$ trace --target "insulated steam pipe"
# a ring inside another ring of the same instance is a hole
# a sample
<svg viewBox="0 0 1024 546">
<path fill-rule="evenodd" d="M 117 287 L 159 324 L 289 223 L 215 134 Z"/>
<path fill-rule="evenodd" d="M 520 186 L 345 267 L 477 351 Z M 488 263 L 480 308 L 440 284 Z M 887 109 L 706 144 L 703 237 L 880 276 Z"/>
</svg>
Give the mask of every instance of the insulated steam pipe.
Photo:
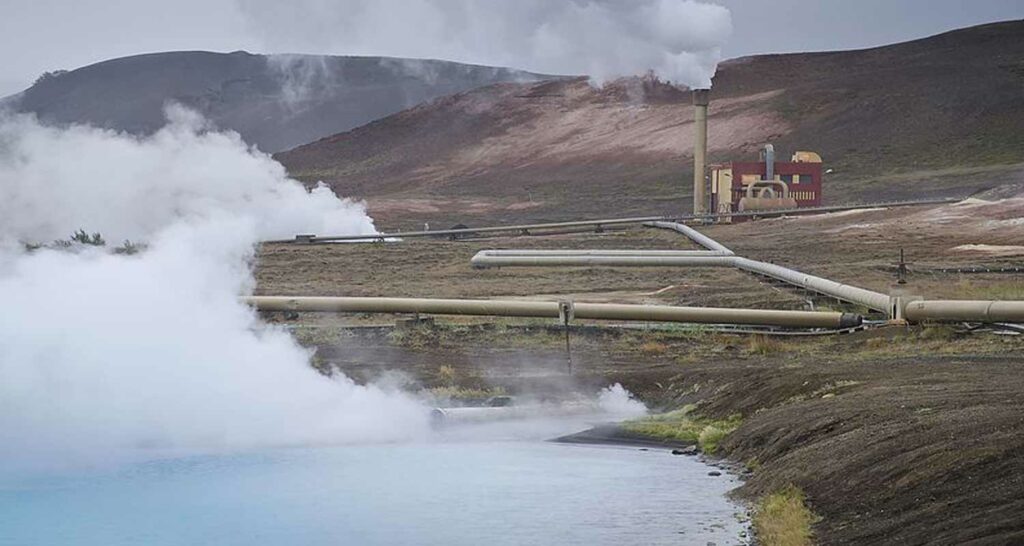
<svg viewBox="0 0 1024 546">
<path fill-rule="evenodd" d="M 682 234 L 698 245 L 703 247 L 711 251 L 715 251 L 733 255 L 734 253 L 728 248 L 693 228 L 677 222 L 659 221 L 649 222 L 644 224 L 645 226 L 672 230 Z"/>
<path fill-rule="evenodd" d="M 479 269 L 494 267 L 584 267 L 593 266 L 616 267 L 735 267 L 742 270 L 771 277 L 796 286 L 842 300 L 858 304 L 877 311 L 888 312 L 890 297 L 884 294 L 840 283 L 779 266 L 731 255 L 693 256 L 676 256 L 660 254 L 648 255 L 644 253 L 621 255 L 599 255 L 553 254 L 520 256 L 499 254 L 494 251 L 481 251 L 471 259 L 472 266 Z"/>
<path fill-rule="evenodd" d="M 776 265 L 740 257 L 734 257 L 732 263 L 738 269 L 771 277 L 796 286 L 845 301 L 861 305 L 873 310 L 888 313 L 890 300 L 888 295 L 840 283 Z"/>
<path fill-rule="evenodd" d="M 254 296 L 242 300 L 261 311 L 397 313 L 415 313 L 449 315 L 503 316 L 549 318 L 560 318 L 564 312 L 564 302 L 526 301 L 351 297 L 288 297 Z M 851 328 L 861 324 L 863 317 L 853 314 L 826 312 L 688 307 L 620 304 L 570 303 L 572 317 L 583 319 L 631 321 L 757 325 L 797 328 Z"/>
<path fill-rule="evenodd" d="M 621 255 L 565 255 L 509 256 L 478 253 L 471 260 L 472 266 L 479 269 L 494 267 L 549 267 L 553 266 L 582 267 L 592 266 L 647 267 L 687 266 L 692 267 L 728 267 L 733 265 L 733 256 L 713 255 L 709 256 Z"/>
<path fill-rule="evenodd" d="M 981 322 L 985 323 L 1008 322 L 1024 322 L 1024 301 L 930 300 L 908 302 L 904 310 L 904 317 L 911 322 L 925 322 L 929 321 L 950 322 Z"/>
<path fill-rule="evenodd" d="M 729 264 L 742 270 L 771 277 L 796 286 L 842 300 L 861 305 L 873 310 L 889 313 L 890 296 L 884 294 L 844 284 L 776 265 L 735 256 Z M 709 249 L 719 251 L 732 251 L 711 238 L 688 226 L 672 222 L 653 222 L 645 225 L 653 227 L 672 230 L 684 235 L 697 244 Z"/>
<path fill-rule="evenodd" d="M 358 235 L 336 235 L 320 236 L 312 234 L 298 235 L 291 239 L 261 241 L 268 244 L 293 243 L 306 244 L 367 241 L 388 241 L 421 237 L 432 238 L 450 236 L 480 236 L 484 234 L 550 229 L 616 226 L 657 222 L 667 222 L 694 219 L 707 219 L 733 217 L 749 217 L 754 216 L 771 217 L 789 214 L 804 214 L 834 212 L 863 209 L 901 207 L 948 203 L 956 202 L 954 198 L 880 202 L 846 205 L 749 211 L 696 215 L 683 215 L 625 218 L 517 225 L 495 226 L 428 231 L 416 231 L 381 233 Z"/>
<path fill-rule="evenodd" d="M 706 250 L 535 250 L 529 249 L 523 250 L 514 249 L 510 250 L 480 250 L 477 255 L 496 256 L 616 256 L 662 256 L 683 257 L 688 256 L 701 257 L 733 255 L 731 252 L 726 252 Z"/>
</svg>

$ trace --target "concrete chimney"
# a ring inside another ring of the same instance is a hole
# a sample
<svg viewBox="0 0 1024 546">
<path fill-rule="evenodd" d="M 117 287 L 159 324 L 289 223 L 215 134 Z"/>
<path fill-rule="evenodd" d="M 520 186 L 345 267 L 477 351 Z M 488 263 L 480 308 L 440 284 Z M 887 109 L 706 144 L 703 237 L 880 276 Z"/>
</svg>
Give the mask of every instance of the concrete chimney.
<svg viewBox="0 0 1024 546">
<path fill-rule="evenodd" d="M 694 214 L 707 214 L 706 181 L 707 141 L 707 119 L 710 89 L 694 89 L 692 94 L 694 109 L 695 140 L 694 147 L 694 169 L 693 208 Z"/>
</svg>

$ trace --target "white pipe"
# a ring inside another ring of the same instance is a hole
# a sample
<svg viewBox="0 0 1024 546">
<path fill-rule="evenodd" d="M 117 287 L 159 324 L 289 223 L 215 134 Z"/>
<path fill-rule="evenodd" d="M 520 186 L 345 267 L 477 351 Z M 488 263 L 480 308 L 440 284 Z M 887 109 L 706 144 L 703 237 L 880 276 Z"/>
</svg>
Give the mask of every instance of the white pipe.
<svg viewBox="0 0 1024 546">
<path fill-rule="evenodd" d="M 840 283 L 773 264 L 748 259 L 736 256 L 729 264 L 745 271 L 761 274 L 819 293 L 864 306 L 871 309 L 889 314 L 890 299 L 888 295 Z M 694 242 L 710 250 L 731 252 L 728 248 L 707 236 L 692 228 L 679 223 L 658 221 L 645 224 L 654 227 L 673 230 L 684 235 Z"/>
<path fill-rule="evenodd" d="M 807 274 L 780 266 L 739 257 L 734 257 L 732 265 L 742 270 L 764 275 L 819 293 L 864 306 L 870 309 L 888 313 L 890 300 L 888 295 L 840 283 L 823 278 Z"/>
<path fill-rule="evenodd" d="M 983 322 L 987 323 L 1006 322 L 1024 322 L 1024 301 L 934 300 L 925 300 L 908 302 L 903 314 L 907 320 L 913 322 L 939 321 L 948 322 Z"/>
<path fill-rule="evenodd" d="M 725 256 L 733 254 L 727 251 L 697 250 L 528 250 L 511 249 L 513 250 L 479 250 L 478 255 L 506 257 L 507 256 L 660 256 L 683 257 L 687 256 L 700 257 Z"/>
<path fill-rule="evenodd" d="M 677 266 L 700 267 L 731 267 L 733 257 L 717 255 L 707 256 L 672 256 L 656 255 L 652 256 L 636 255 L 553 255 L 527 256 L 499 256 L 479 253 L 471 259 L 472 266 L 476 268 L 505 267 L 550 267 L 555 266 L 578 267 L 606 266 L 617 267 L 656 267 Z"/>
<path fill-rule="evenodd" d="M 646 226 L 672 230 L 682 234 L 698 245 L 712 251 L 722 252 L 730 255 L 734 254 L 731 250 L 713 239 L 688 226 L 676 222 L 658 221 L 650 222 L 643 224 Z"/>
</svg>

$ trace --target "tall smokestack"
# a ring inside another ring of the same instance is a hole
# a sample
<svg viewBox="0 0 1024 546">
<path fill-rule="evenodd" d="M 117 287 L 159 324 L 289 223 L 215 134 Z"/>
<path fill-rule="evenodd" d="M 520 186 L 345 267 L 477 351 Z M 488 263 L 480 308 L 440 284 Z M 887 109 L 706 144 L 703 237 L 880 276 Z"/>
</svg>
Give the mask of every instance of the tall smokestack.
<svg viewBox="0 0 1024 546">
<path fill-rule="evenodd" d="M 695 89 L 692 93 L 694 108 L 695 132 L 694 155 L 694 167 L 693 210 L 694 214 L 705 214 L 707 201 L 705 188 L 706 184 L 705 177 L 707 154 L 707 118 L 710 89 Z"/>
</svg>

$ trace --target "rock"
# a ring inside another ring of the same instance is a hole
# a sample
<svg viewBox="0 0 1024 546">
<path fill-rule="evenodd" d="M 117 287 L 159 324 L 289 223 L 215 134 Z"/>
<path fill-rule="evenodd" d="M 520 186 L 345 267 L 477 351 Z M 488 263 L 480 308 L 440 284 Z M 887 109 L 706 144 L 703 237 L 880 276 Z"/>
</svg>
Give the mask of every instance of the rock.
<svg viewBox="0 0 1024 546">
<path fill-rule="evenodd" d="M 710 476 L 721 476 L 722 474 L 722 472 L 715 470 L 711 470 L 713 471 L 709 471 L 708 474 Z"/>
</svg>

